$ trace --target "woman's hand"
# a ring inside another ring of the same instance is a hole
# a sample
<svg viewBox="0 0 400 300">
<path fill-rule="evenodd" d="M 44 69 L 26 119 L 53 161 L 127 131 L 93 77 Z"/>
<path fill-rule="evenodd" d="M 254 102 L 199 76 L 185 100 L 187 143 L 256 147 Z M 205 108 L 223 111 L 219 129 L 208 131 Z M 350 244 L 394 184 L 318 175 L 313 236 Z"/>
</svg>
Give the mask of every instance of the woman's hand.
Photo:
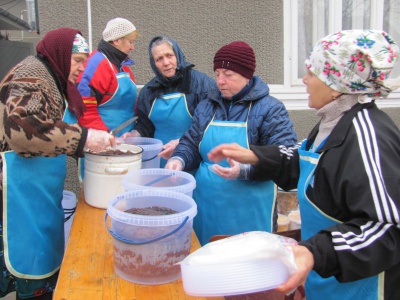
<svg viewBox="0 0 400 300">
<path fill-rule="evenodd" d="M 132 131 L 124 133 L 120 138 L 123 139 L 130 137 L 141 137 L 140 133 L 136 130 L 132 130 Z"/>
<path fill-rule="evenodd" d="M 158 156 L 163 158 L 167 160 L 170 158 L 178 144 L 179 144 L 179 139 L 174 139 L 176 140 L 172 140 L 163 146 L 163 150 L 158 154 Z"/>
<path fill-rule="evenodd" d="M 226 179 L 236 179 L 239 177 L 240 169 L 240 164 L 232 159 L 230 158 L 227 159 L 230 165 L 230 167 L 223 167 L 217 164 L 212 165 L 212 171 L 218 175 Z"/>
<path fill-rule="evenodd" d="M 84 151 L 92 151 L 95 153 L 97 153 L 108 148 L 113 148 L 117 145 L 116 139 L 114 136 L 105 131 L 93 129 L 91 127 L 89 130 L 88 128 L 88 133 L 86 141 L 84 148 Z"/>
<path fill-rule="evenodd" d="M 240 163 L 256 165 L 259 161 L 258 157 L 254 153 L 254 152 L 248 149 L 243 147 L 236 143 L 230 144 L 222 144 L 218 146 L 211 150 L 208 154 L 208 158 L 212 161 L 218 162 L 226 158 L 230 158 Z"/>
<path fill-rule="evenodd" d="M 292 292 L 297 287 L 303 284 L 306 280 L 309 273 L 313 268 L 314 264 L 314 259 L 312 254 L 307 248 L 303 246 L 298 245 L 291 247 L 294 255 L 296 266 L 297 264 L 297 270 L 294 274 L 290 276 L 288 280 L 280 286 L 276 288 L 276 290 L 286 294 Z"/>
<path fill-rule="evenodd" d="M 182 162 L 178 159 L 177 159 L 171 158 L 173 159 L 169 159 L 164 168 L 167 169 L 179 171 L 181 171 L 183 168 Z"/>
</svg>

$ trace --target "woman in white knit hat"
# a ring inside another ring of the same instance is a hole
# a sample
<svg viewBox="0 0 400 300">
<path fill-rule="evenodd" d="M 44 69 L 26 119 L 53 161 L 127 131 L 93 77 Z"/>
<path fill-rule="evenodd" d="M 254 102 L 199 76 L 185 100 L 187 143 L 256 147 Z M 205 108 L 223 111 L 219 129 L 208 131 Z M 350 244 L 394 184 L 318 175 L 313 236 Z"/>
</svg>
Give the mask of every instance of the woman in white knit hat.
<svg viewBox="0 0 400 300">
<path fill-rule="evenodd" d="M 302 241 L 292 248 L 298 269 L 278 290 L 287 293 L 305 281 L 306 300 L 321 299 L 398 299 L 400 294 L 400 131 L 390 118 L 376 106 L 375 99 L 384 98 L 399 86 L 397 81 L 388 78 L 399 56 L 399 47 L 386 32 L 373 30 L 351 30 L 338 32 L 327 36 L 316 43 L 306 63 L 309 72 L 303 79 L 309 94 L 309 106 L 317 110 L 317 114 L 321 119 L 300 147 L 288 148 L 281 146 L 252 146 L 250 151 L 234 144 L 220 146 L 209 152 L 209 159 L 217 161 L 227 156 L 243 163 L 254 164 L 254 177 L 259 180 L 272 179 L 281 187 L 287 190 L 297 187 L 302 223 L 301 233 Z M 222 177 L 229 170 L 221 170 Z"/>
<path fill-rule="evenodd" d="M 78 88 L 81 94 L 87 110 L 79 120 L 79 124 L 86 127 L 101 130 L 110 131 L 125 121 L 135 116 L 134 110 L 137 96 L 137 89 L 134 76 L 130 68 L 135 62 L 128 56 L 135 48 L 135 42 L 139 35 L 137 29 L 129 20 L 122 18 L 115 18 L 108 22 L 103 32 L 103 38 L 98 45 L 97 50 L 93 51 L 85 66 L 85 71 L 78 80 Z M 132 130 L 133 124 L 128 126 L 117 135 L 121 135 L 125 132 Z M 83 160 L 80 161 L 81 180 L 83 177 L 83 173 L 84 167 Z"/>
</svg>

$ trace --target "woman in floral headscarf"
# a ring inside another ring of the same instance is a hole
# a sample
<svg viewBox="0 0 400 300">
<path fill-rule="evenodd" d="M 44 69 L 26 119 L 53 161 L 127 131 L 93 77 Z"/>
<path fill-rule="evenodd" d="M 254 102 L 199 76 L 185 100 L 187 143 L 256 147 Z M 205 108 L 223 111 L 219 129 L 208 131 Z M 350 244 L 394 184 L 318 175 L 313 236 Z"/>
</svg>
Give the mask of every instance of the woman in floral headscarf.
<svg viewBox="0 0 400 300">
<path fill-rule="evenodd" d="M 17 299 L 51 299 L 56 282 L 64 251 L 64 212 L 61 204 L 66 173 L 66 155 L 82 157 L 84 149 L 100 151 L 115 143 L 115 138 L 107 132 L 86 128 L 77 124 L 77 120 L 82 114 L 85 107 L 75 83 L 80 73 L 84 70 L 83 65 L 88 56 L 88 45 L 78 30 L 70 28 L 58 28 L 47 33 L 37 45 L 37 56 L 29 56 L 10 70 L 0 84 L 0 145 L 1 149 L 0 196 L 0 298 L 15 290 Z"/>
<path fill-rule="evenodd" d="M 321 120 L 306 139 L 297 148 L 286 148 L 282 146 L 253 146 L 250 151 L 233 144 L 220 146 L 209 152 L 209 158 L 218 161 L 225 157 L 229 157 L 240 162 L 253 164 L 255 179 L 272 179 L 285 190 L 297 187 L 302 223 L 302 240 L 299 245 L 292 248 L 298 269 L 278 290 L 287 293 L 305 281 L 306 299 L 398 299 L 400 292 L 400 131 L 390 118 L 376 106 L 375 99 L 387 96 L 399 84 L 388 78 L 398 56 L 399 48 L 386 32 L 371 30 L 353 30 L 332 34 L 318 41 L 306 62 L 309 72 L 303 79 L 309 94 L 309 106 L 316 109 Z M 220 169 L 221 177 L 228 170 Z"/>
</svg>

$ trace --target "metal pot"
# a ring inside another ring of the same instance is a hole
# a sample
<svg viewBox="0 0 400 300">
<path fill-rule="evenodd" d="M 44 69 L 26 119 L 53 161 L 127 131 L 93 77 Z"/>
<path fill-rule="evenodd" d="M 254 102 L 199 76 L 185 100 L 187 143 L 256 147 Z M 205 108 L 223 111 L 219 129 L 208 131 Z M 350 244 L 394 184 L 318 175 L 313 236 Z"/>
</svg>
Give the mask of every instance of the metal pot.
<svg viewBox="0 0 400 300">
<path fill-rule="evenodd" d="M 116 195 L 125 192 L 122 183 L 122 178 L 128 171 L 140 169 L 142 162 L 142 155 L 143 149 L 139 146 L 124 144 L 122 144 L 117 146 L 115 152 L 109 151 L 98 153 L 85 153 L 84 187 L 84 192 L 85 200 L 89 205 L 100 208 L 106 209 L 110 200 Z"/>
</svg>

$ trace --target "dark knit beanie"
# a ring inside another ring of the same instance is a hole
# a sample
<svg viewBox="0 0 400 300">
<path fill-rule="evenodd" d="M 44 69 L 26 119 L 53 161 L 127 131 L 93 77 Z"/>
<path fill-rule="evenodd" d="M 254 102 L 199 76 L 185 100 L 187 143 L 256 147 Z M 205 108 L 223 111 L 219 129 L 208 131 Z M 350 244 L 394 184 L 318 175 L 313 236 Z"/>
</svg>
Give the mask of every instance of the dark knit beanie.
<svg viewBox="0 0 400 300">
<path fill-rule="evenodd" d="M 218 50 L 214 57 L 214 64 L 213 69 L 222 68 L 231 70 L 240 74 L 244 77 L 250 79 L 253 77 L 255 70 L 256 63 L 255 60 L 255 55 L 253 49 L 246 43 L 242 41 L 235 41 L 231 43 L 226 45 L 225 45 Z"/>
</svg>

